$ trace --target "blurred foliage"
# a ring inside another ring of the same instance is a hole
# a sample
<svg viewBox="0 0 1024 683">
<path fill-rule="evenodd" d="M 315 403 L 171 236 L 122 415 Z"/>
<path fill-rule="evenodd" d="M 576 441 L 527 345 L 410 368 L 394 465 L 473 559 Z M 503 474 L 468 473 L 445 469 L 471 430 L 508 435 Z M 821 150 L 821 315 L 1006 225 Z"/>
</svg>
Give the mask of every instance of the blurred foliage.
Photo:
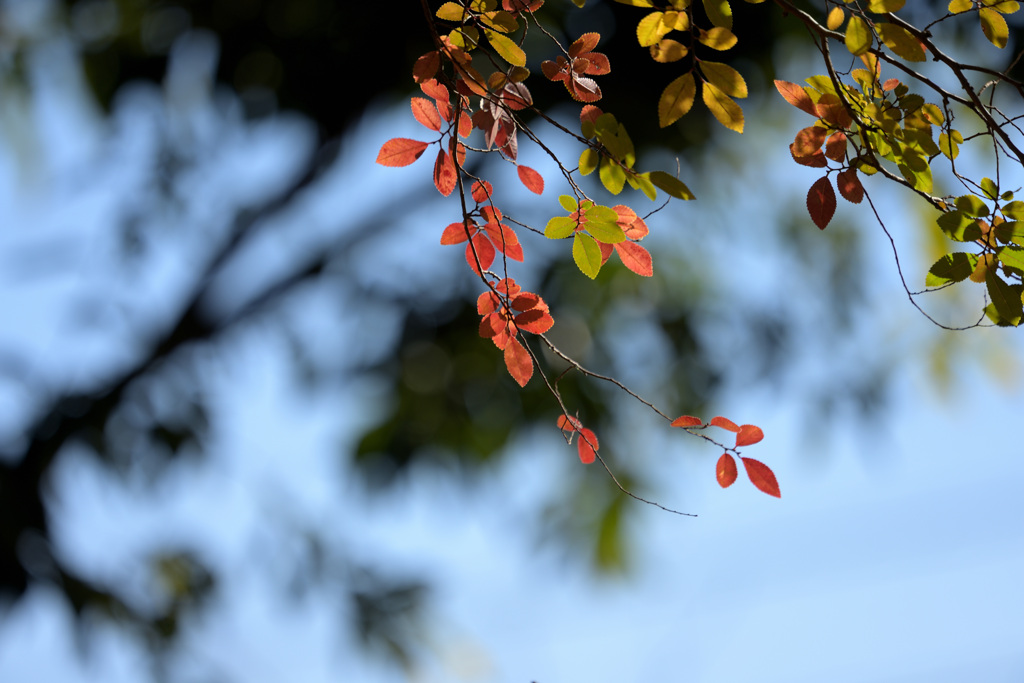
<svg viewBox="0 0 1024 683">
<path fill-rule="evenodd" d="M 211 244 L 212 266 L 196 274 L 197 290 L 179 306 L 167 306 L 178 316 L 147 332 L 150 352 L 98 387 L 59 386 L 16 443 L 4 444 L 0 467 L 0 603 L 16 604 L 34 584 L 56 587 L 83 620 L 99 613 L 144 633 L 156 652 L 166 651 L 180 634 L 184 614 L 202 608 L 231 577 L 190 548 L 166 548 L 150 557 L 151 602 L 137 605 L 118 586 L 67 567 L 50 533 L 55 501 L 46 493 L 52 469 L 70 447 L 85 444 L 98 464 L 125 479 L 158 482 L 176 460 L 203 463 L 218 410 L 205 390 L 199 353 L 230 354 L 233 337 L 225 332 L 249 320 L 244 314 L 213 317 L 202 305 L 216 275 L 258 221 L 285 212 L 300 191 L 316 183 L 371 103 L 404 103 L 412 88 L 411 63 L 431 46 L 422 14 L 413 2 L 388 11 L 389 33 L 397 37 L 384 46 L 373 30 L 382 4 L 341 0 L 68 0 L 54 4 L 44 30 L 20 34 L 5 26 L 7 76 L 18 76 L 35 44 L 57 33 L 70 39 L 98 102 L 109 109 L 121 88 L 134 81 L 162 82 L 176 41 L 199 30 L 217 37 L 216 85 L 237 94 L 252 119 L 292 110 L 316 123 L 322 150 L 289 189 L 236 219 L 237 226 L 226 246 Z M 455 284 L 429 306 L 416 296 L 392 299 L 399 331 L 392 345 L 351 373 L 383 382 L 389 400 L 342 460 L 362 474 L 370 492 L 387 489 L 420 466 L 450 473 L 472 486 L 474 474 L 494 466 L 523 433 L 538 426 L 552 430 L 557 414 L 546 388 L 536 379 L 522 391 L 507 377 L 500 354 L 477 334 L 476 292 Z M 598 286 L 582 280 L 571 262 L 552 259 L 536 276 L 557 320 L 551 337 L 596 372 L 629 374 L 621 359 L 622 315 L 644 316 L 647 344 L 664 350 L 665 359 L 643 379 L 645 394 L 673 413 L 705 414 L 732 383 L 753 381 L 780 382 L 802 330 L 800 316 L 781 302 L 725 303 L 719 284 L 734 277 L 729 268 L 714 270 L 695 256 L 670 250 L 658 256 L 659 276 L 642 285 L 622 268 L 609 267 Z M 630 8 L 607 2 L 589 2 L 583 11 L 567 3 L 547 2 L 543 15 L 569 35 L 600 29 L 613 70 L 604 82 L 604 106 L 626 124 L 637 146 L 699 153 L 713 138 L 706 114 L 692 114 L 685 125 L 661 132 L 654 124 L 656 99 L 673 66 L 651 63 L 648 53 L 627 39 L 637 18 Z M 333 581 L 345 587 L 352 624 L 370 650 L 379 650 L 408 666 L 428 589 L 422 581 L 392 578 L 370 566 L 350 567 L 317 528 L 286 534 L 306 539 L 293 575 L 285 582 L 296 598 Z M 634 505 L 595 467 L 566 484 L 564 495 L 536 514 L 543 534 L 582 552 L 599 571 L 620 572 L 629 567 L 628 529 Z M 855 234 L 835 224 L 826 238 L 792 220 L 783 226 L 794 268 L 806 270 L 834 316 L 811 323 L 836 339 L 845 336 L 858 301 L 856 270 L 861 266 Z M 737 10 L 735 28 L 751 89 L 770 87 L 774 54 L 801 32 L 766 3 Z M 599 435 L 616 433 L 623 395 L 609 386 L 570 373 L 558 384 L 564 398 Z M 830 378 L 807 400 L 826 412 L 851 402 L 867 412 L 880 410 L 887 387 L 882 365 Z M 326 252 L 296 266 L 261 298 L 238 305 L 258 313 L 287 308 L 280 297 L 324 276 L 338 255 Z M 608 457 L 624 484 L 645 492 L 645 479 L 610 449 Z M 554 82 L 533 90 L 539 107 L 564 100 L 564 89 Z M 159 182 L 168 183 L 183 167 L 162 157 Z M 296 357 L 306 375 L 332 372 Z"/>
</svg>

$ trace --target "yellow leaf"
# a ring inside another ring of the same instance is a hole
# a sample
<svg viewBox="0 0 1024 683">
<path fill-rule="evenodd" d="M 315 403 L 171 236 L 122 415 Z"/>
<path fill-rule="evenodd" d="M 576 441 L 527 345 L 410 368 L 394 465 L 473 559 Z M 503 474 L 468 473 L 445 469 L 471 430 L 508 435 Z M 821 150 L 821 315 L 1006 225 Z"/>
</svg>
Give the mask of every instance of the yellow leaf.
<svg viewBox="0 0 1024 683">
<path fill-rule="evenodd" d="M 650 47 L 651 57 L 657 62 L 666 63 L 677 61 L 688 55 L 688 48 L 677 41 L 665 38 L 657 44 Z"/>
<path fill-rule="evenodd" d="M 861 55 L 865 53 L 870 49 L 872 42 L 872 34 L 866 23 L 861 17 L 854 15 L 849 20 L 845 36 L 845 44 L 852 55 Z"/>
<path fill-rule="evenodd" d="M 597 167 L 600 160 L 600 155 L 595 149 L 588 147 L 581 154 L 579 162 L 579 170 L 581 175 L 586 176 L 593 172 Z"/>
<path fill-rule="evenodd" d="M 489 12 L 480 15 L 480 20 L 489 27 L 502 33 L 509 33 L 518 29 L 518 23 L 514 17 L 508 12 L 501 10 Z"/>
<path fill-rule="evenodd" d="M 653 7 L 653 3 L 649 0 L 616 0 L 616 2 L 627 5 L 639 7 Z"/>
<path fill-rule="evenodd" d="M 526 56 L 524 51 L 520 48 L 508 37 L 497 32 L 485 28 L 484 32 L 491 45 L 498 54 L 511 65 L 515 66 L 524 67 L 526 62 Z"/>
<path fill-rule="evenodd" d="M 907 30 L 894 24 L 883 22 L 875 23 L 875 28 L 881 41 L 899 57 L 911 62 L 925 61 L 926 57 L 925 52 L 919 41 Z"/>
<path fill-rule="evenodd" d="M 971 10 L 973 7 L 973 0 L 950 0 L 948 7 L 948 11 L 952 14 L 962 13 Z"/>
<path fill-rule="evenodd" d="M 827 28 L 830 30 L 837 30 L 842 24 L 845 19 L 845 11 L 840 7 L 836 5 L 829 13 L 827 19 Z"/>
<path fill-rule="evenodd" d="M 685 31 L 689 29 L 689 17 L 687 13 L 674 11 L 665 11 L 662 21 L 667 33 L 670 30 L 674 30 Z"/>
<path fill-rule="evenodd" d="M 706 61 L 701 61 L 700 66 L 702 71 L 707 80 L 726 95 L 738 98 L 745 98 L 748 94 L 747 86 L 742 76 L 734 69 L 726 64 Z"/>
<path fill-rule="evenodd" d="M 882 13 L 895 12 L 899 10 L 904 6 L 906 0 L 869 0 L 868 5 L 868 11 L 875 13 Z"/>
<path fill-rule="evenodd" d="M 658 107 L 659 123 L 660 127 L 666 127 L 677 121 L 691 109 L 696 95 L 696 85 L 692 73 L 687 73 L 675 79 L 665 88 L 660 97 Z"/>
<path fill-rule="evenodd" d="M 704 103 L 719 122 L 726 127 L 739 133 L 743 133 L 744 119 L 741 108 L 729 97 L 711 83 L 703 83 L 702 96 Z"/>
<path fill-rule="evenodd" d="M 699 42 L 713 49 L 721 51 L 731 49 L 737 42 L 737 37 L 728 29 L 721 27 L 714 27 L 707 31 L 701 30 L 699 38 Z"/>
<path fill-rule="evenodd" d="M 996 10 L 987 7 L 979 10 L 979 16 L 984 34 L 992 44 L 1001 49 L 1006 46 L 1008 38 L 1008 27 L 1006 22 L 1002 15 Z"/>
<path fill-rule="evenodd" d="M 671 29 L 665 26 L 663 21 L 664 13 L 659 11 L 650 13 L 640 20 L 637 27 L 637 37 L 640 45 L 646 47 L 654 45 L 660 41 Z"/>
<path fill-rule="evenodd" d="M 460 5 L 454 2 L 446 2 L 436 11 L 436 16 L 440 19 L 450 21 L 461 22 L 467 14 L 466 9 Z"/>
<path fill-rule="evenodd" d="M 733 24 L 732 11 L 730 6 L 728 0 L 702 0 L 707 16 L 714 26 L 731 29 Z"/>
</svg>

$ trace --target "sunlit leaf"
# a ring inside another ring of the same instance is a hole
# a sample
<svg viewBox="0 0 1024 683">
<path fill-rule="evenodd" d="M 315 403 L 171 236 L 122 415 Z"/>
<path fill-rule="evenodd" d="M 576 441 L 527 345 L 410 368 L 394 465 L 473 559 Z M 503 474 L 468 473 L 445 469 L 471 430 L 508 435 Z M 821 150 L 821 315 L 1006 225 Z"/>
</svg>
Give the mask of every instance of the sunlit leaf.
<svg viewBox="0 0 1024 683">
<path fill-rule="evenodd" d="M 600 248 L 594 238 L 581 232 L 575 232 L 572 251 L 574 260 L 577 266 L 583 274 L 592 279 L 596 278 L 600 270 L 602 261 L 602 256 Z"/>
<path fill-rule="evenodd" d="M 440 150 L 436 159 L 434 168 L 433 177 L 434 183 L 439 192 L 444 196 L 449 196 L 454 190 L 457 183 L 457 176 L 455 166 L 451 158 L 445 150 Z"/>
<path fill-rule="evenodd" d="M 986 7 L 979 10 L 979 18 L 981 22 L 981 26 L 984 34 L 992 44 L 1001 49 L 1005 47 L 1007 43 L 1009 34 L 1008 26 L 1002 14 L 991 8 Z"/>
<path fill-rule="evenodd" d="M 466 260 L 472 271 L 479 275 L 481 274 L 481 270 L 488 270 L 493 263 L 496 254 L 495 249 L 491 241 L 484 235 L 478 233 L 470 241 L 466 248 L 465 254 Z M 479 258 L 479 268 L 477 263 Z"/>
<path fill-rule="evenodd" d="M 434 50 L 424 54 L 418 58 L 414 64 L 413 71 L 413 78 L 416 83 L 421 83 L 427 80 L 434 78 L 440 67 L 440 56 L 438 51 Z"/>
<path fill-rule="evenodd" d="M 709 421 L 709 425 L 718 427 L 733 432 L 739 432 L 740 427 L 726 417 L 716 416 Z"/>
<path fill-rule="evenodd" d="M 461 222 L 457 222 L 447 225 L 443 232 L 440 241 L 440 245 L 452 245 L 464 242 L 468 240 L 475 225 L 471 221 L 468 225 Z"/>
<path fill-rule="evenodd" d="M 742 76 L 733 68 L 723 63 L 702 61 L 700 65 L 702 72 L 709 82 L 726 95 L 737 98 L 745 98 L 748 94 L 747 86 Z"/>
<path fill-rule="evenodd" d="M 896 12 L 904 6 L 906 0 L 868 0 L 868 11 L 875 13 L 883 13 Z"/>
<path fill-rule="evenodd" d="M 606 157 L 600 161 L 599 170 L 599 176 L 602 183 L 609 192 L 613 194 L 619 194 L 622 190 L 625 183 L 625 171 L 618 163 Z"/>
<path fill-rule="evenodd" d="M 399 167 L 409 165 L 418 159 L 429 145 L 429 143 L 405 138 L 393 138 L 384 143 L 376 159 L 376 163 L 391 167 Z"/>
<path fill-rule="evenodd" d="M 989 297 L 996 309 L 1002 321 L 1015 326 L 1020 324 L 1022 316 L 1021 285 L 1012 286 L 1000 277 L 995 268 L 989 268 L 986 272 L 985 281 Z"/>
<path fill-rule="evenodd" d="M 676 78 L 665 88 L 660 97 L 658 107 L 659 127 L 666 127 L 677 121 L 683 116 L 690 111 L 695 100 L 696 90 L 695 78 L 689 72 Z"/>
<path fill-rule="evenodd" d="M 929 287 L 938 287 L 953 282 L 959 282 L 968 278 L 976 267 L 978 259 L 977 255 L 963 252 L 954 252 L 943 256 L 932 265 L 926 277 L 925 285 Z"/>
<path fill-rule="evenodd" d="M 460 22 L 469 14 L 464 7 L 454 2 L 444 2 L 436 12 L 436 16 L 440 19 L 448 21 Z"/>
<path fill-rule="evenodd" d="M 857 15 L 853 15 L 848 22 L 845 37 L 845 44 L 850 53 L 854 55 L 861 55 L 865 53 L 870 49 L 873 38 L 873 34 L 864 20 Z"/>
<path fill-rule="evenodd" d="M 836 183 L 841 196 L 852 203 L 859 203 L 863 200 L 864 194 L 864 189 L 857 174 L 856 169 L 850 168 L 839 173 L 836 178 Z"/>
<path fill-rule="evenodd" d="M 727 28 L 716 26 L 706 31 L 702 30 L 699 35 L 699 42 L 706 46 L 716 50 L 722 51 L 727 50 L 734 46 L 737 42 L 737 37 Z"/>
<path fill-rule="evenodd" d="M 517 171 L 519 178 L 524 185 L 532 192 L 539 195 L 543 193 L 544 185 L 543 177 L 535 170 L 527 166 L 519 165 Z"/>
<path fill-rule="evenodd" d="M 549 220 L 544 231 L 545 236 L 550 239 L 563 239 L 572 236 L 578 226 L 576 220 L 570 217 L 561 216 L 563 217 L 555 217 Z"/>
<path fill-rule="evenodd" d="M 750 458 L 743 457 L 742 459 L 747 475 L 750 480 L 758 489 L 767 494 L 776 497 L 782 497 L 778 483 L 774 474 L 768 466 L 757 460 Z"/>
<path fill-rule="evenodd" d="M 737 448 L 755 444 L 763 440 L 764 436 L 763 432 L 760 427 L 750 424 L 745 424 L 740 426 L 737 436 L 735 447 Z"/>
<path fill-rule="evenodd" d="M 913 62 L 925 61 L 926 57 L 925 51 L 918 39 L 906 29 L 897 25 L 885 22 L 879 22 L 875 24 L 875 29 L 881 41 L 897 55 L 905 60 Z"/>
<path fill-rule="evenodd" d="M 729 97 L 711 83 L 703 83 L 702 97 L 705 104 L 718 121 L 727 128 L 739 133 L 743 133 L 744 121 L 742 109 Z"/>
<path fill-rule="evenodd" d="M 533 361 L 527 350 L 516 339 L 512 339 L 508 345 L 504 348 L 504 360 L 507 368 L 510 374 L 521 387 L 525 387 L 531 378 L 533 373 Z"/>
<path fill-rule="evenodd" d="M 951 0 L 948 5 L 948 11 L 952 14 L 962 13 L 973 9 L 973 0 Z"/>
<path fill-rule="evenodd" d="M 841 7 L 835 6 L 830 11 L 827 17 L 826 24 L 828 29 L 834 31 L 838 29 L 845 20 L 845 12 Z"/>
<path fill-rule="evenodd" d="M 716 478 L 719 484 L 723 488 L 727 488 L 735 482 L 738 476 L 737 466 L 734 458 L 729 453 L 723 453 L 718 460 L 716 464 Z"/>
<path fill-rule="evenodd" d="M 660 189 L 675 198 L 685 200 L 692 200 L 696 197 L 683 182 L 663 171 L 654 171 L 649 174 L 651 182 Z"/>
<path fill-rule="evenodd" d="M 671 427 L 689 427 L 693 426 L 698 427 L 703 425 L 702 419 L 692 416 L 685 415 L 677 418 L 671 422 Z"/>
<path fill-rule="evenodd" d="M 596 452 L 599 448 L 599 442 L 594 432 L 587 428 L 581 428 L 578 433 L 577 447 L 579 459 L 584 464 L 592 464 L 596 459 Z"/>
<path fill-rule="evenodd" d="M 614 245 L 616 251 L 623 263 L 628 269 L 637 274 L 645 277 L 649 277 L 653 276 L 653 262 L 650 253 L 641 245 L 631 241 L 623 241 Z"/>
<path fill-rule="evenodd" d="M 703 0 L 703 4 L 708 17 L 712 24 L 717 27 L 722 27 L 731 30 L 733 23 L 732 11 L 728 0 Z"/>
<path fill-rule="evenodd" d="M 810 126 L 800 130 L 796 135 L 794 142 L 790 152 L 795 156 L 805 157 L 814 154 L 824 144 L 828 134 L 827 129 L 819 126 Z"/>
<path fill-rule="evenodd" d="M 666 38 L 661 40 L 656 44 L 650 47 L 651 58 L 661 63 L 670 63 L 680 60 L 688 54 L 688 48 L 682 44 L 675 40 Z"/>
<path fill-rule="evenodd" d="M 814 103 L 803 87 L 797 84 L 780 80 L 775 80 L 774 83 L 777 89 L 784 99 L 792 105 L 813 116 L 817 116 L 814 107 Z"/>
<path fill-rule="evenodd" d="M 412 112 L 417 121 L 429 129 L 436 131 L 440 131 L 441 127 L 441 118 L 434 102 L 425 98 L 417 97 L 411 97 L 411 106 Z"/>
</svg>

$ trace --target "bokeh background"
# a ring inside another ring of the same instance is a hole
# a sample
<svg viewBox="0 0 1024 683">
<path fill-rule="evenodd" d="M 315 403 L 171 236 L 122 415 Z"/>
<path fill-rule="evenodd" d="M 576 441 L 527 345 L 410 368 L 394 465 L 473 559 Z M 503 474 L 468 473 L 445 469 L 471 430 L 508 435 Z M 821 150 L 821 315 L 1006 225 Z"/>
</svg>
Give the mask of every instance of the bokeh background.
<svg viewBox="0 0 1024 683">
<path fill-rule="evenodd" d="M 617 114 L 640 149 L 641 168 L 679 170 L 699 201 L 673 203 L 648 219 L 656 276 L 649 280 L 609 265 L 594 284 L 577 271 L 564 245 L 525 237 L 526 264 L 512 275 L 551 304 L 556 343 L 591 369 L 616 376 L 671 414 L 724 415 L 760 425 L 768 436 L 747 453 L 772 465 L 782 485 L 781 501 L 760 494 L 744 479 L 724 492 L 714 481 L 715 450 L 674 430 L 613 386 L 571 375 L 561 384 L 568 404 L 597 432 L 608 464 L 633 492 L 698 517 L 675 516 L 623 496 L 599 467 L 582 467 L 554 425 L 559 408 L 537 379 L 520 391 L 491 343 L 477 337 L 476 282 L 465 267 L 461 250 L 437 244 L 455 209 L 431 187 L 429 159 L 396 171 L 372 163 L 384 140 L 425 135 L 408 110 L 412 61 L 431 46 L 419 5 L 333 0 L 4 0 L 0 13 L 0 681 L 497 681 L 1019 681 L 1024 679 L 1024 513 L 1020 335 L 1012 330 L 942 331 L 913 308 L 899 279 L 893 248 L 913 290 L 940 253 L 932 210 L 879 182 L 867 181 L 893 243 L 866 208 L 843 203 L 828 230 L 819 233 L 806 215 L 803 196 L 818 174 L 791 162 L 787 146 L 806 118 L 776 96 L 771 79 L 799 81 L 820 71 L 805 34 L 767 3 L 734 7 L 740 44 L 731 59 L 751 85 L 745 135 L 737 137 L 696 111 L 668 131 L 656 128 L 655 103 L 674 66 L 654 64 L 631 38 L 638 10 L 595 0 L 584 9 L 549 0 L 544 14 L 563 38 L 596 29 L 612 64 L 601 107 Z M 490 157 L 473 168 L 495 184 L 498 204 L 521 221 L 540 226 L 557 210 L 554 166 L 538 149 L 524 142 L 520 158 L 550 181 L 540 200 L 520 186 L 512 166 Z M 917 299 L 936 319 L 953 326 L 973 323 L 984 301 L 980 288 L 962 287 Z M 944 36 L 965 59 L 1003 68 L 1021 47 L 1019 19 L 1006 51 L 992 49 L 974 24 Z M 572 122 L 562 86 L 538 80 L 531 90 L 539 105 Z M 566 161 L 580 152 L 546 123 L 536 129 Z M 1024 186 L 1021 168 L 1002 167 L 1003 188 Z M 985 169 L 989 158 L 966 151 L 964 168 Z M 643 214 L 656 207 L 639 195 L 625 198 Z M 914 12 L 942 11 L 943 3 L 921 3 Z"/>
</svg>

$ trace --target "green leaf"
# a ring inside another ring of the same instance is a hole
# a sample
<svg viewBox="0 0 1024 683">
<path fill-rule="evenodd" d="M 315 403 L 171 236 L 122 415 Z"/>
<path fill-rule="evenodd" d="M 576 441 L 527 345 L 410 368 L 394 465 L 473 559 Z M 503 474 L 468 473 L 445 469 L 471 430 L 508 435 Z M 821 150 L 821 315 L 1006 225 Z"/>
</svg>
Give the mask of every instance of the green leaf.
<svg viewBox="0 0 1024 683">
<path fill-rule="evenodd" d="M 577 225 L 576 220 L 570 217 L 563 216 L 550 219 L 545 228 L 545 236 L 550 239 L 563 239 L 570 236 L 576 231 Z"/>
<path fill-rule="evenodd" d="M 937 287 L 953 282 L 959 282 L 968 278 L 975 269 L 978 259 L 976 254 L 960 252 L 954 252 L 943 256 L 930 268 L 925 283 L 927 287 Z"/>
<path fill-rule="evenodd" d="M 855 15 L 850 17 L 845 35 L 845 44 L 850 53 L 856 56 L 866 53 L 870 48 L 872 44 L 872 34 L 866 23 L 861 17 Z"/>
<path fill-rule="evenodd" d="M 1008 242 L 1012 242 L 1019 245 L 1024 245 L 1024 222 L 1010 221 L 1005 222 L 993 227 L 997 240 L 1004 243 Z"/>
<path fill-rule="evenodd" d="M 957 198 L 955 202 L 957 209 L 967 216 L 984 217 L 989 215 L 989 207 L 978 197 L 974 195 L 965 195 Z"/>
<path fill-rule="evenodd" d="M 570 195 L 560 195 L 558 198 L 559 203 L 564 210 L 571 212 L 577 211 L 578 205 L 576 198 Z"/>
<path fill-rule="evenodd" d="M 983 32 L 990 42 L 998 48 L 1004 48 L 1007 44 L 1009 33 L 1008 27 L 1006 22 L 1002 15 L 994 9 L 985 7 L 979 10 L 979 16 Z"/>
<path fill-rule="evenodd" d="M 709 20 L 714 26 L 731 29 L 733 24 L 732 10 L 727 0 L 703 0 L 703 4 Z"/>
<path fill-rule="evenodd" d="M 975 218 L 967 216 L 960 211 L 955 210 L 943 213 L 936 221 L 942 231 L 952 240 L 964 242 L 973 241 L 981 237 L 981 233 Z"/>
<path fill-rule="evenodd" d="M 485 28 L 484 33 L 493 48 L 505 61 L 514 66 L 524 67 L 526 63 L 526 56 L 524 51 L 520 48 L 508 37 L 491 29 Z"/>
<path fill-rule="evenodd" d="M 583 274 L 593 279 L 597 276 L 601 267 L 602 257 L 601 250 L 594 238 L 581 232 L 577 232 L 574 237 L 572 252 L 574 260 L 577 266 Z"/>
<path fill-rule="evenodd" d="M 730 97 L 745 98 L 748 93 L 747 86 L 743 78 L 734 68 L 722 63 L 702 61 L 700 67 L 708 81 L 719 90 Z"/>
<path fill-rule="evenodd" d="M 601 161 L 599 169 L 599 176 L 606 189 L 613 194 L 619 194 L 622 190 L 625 183 L 625 172 L 619 164 L 606 157 Z"/>
<path fill-rule="evenodd" d="M 995 269 L 990 268 L 986 273 L 985 281 L 989 296 L 1001 322 L 1015 326 L 1020 325 L 1022 314 L 1021 285 L 1012 286 L 1000 278 Z"/>
<path fill-rule="evenodd" d="M 999 250 L 998 255 L 999 259 L 1004 265 L 1024 271 L 1024 249 L 1008 246 Z"/>
<path fill-rule="evenodd" d="M 663 128 L 675 123 L 691 109 L 695 99 L 696 91 L 695 79 L 690 72 L 676 78 L 665 88 L 660 97 L 658 107 L 659 126 Z"/>
<path fill-rule="evenodd" d="M 999 196 L 998 189 L 995 183 L 992 179 L 986 177 L 981 180 L 980 186 L 985 195 L 990 199 L 994 200 Z"/>
<path fill-rule="evenodd" d="M 958 156 L 959 150 L 958 145 L 964 141 L 961 132 L 955 130 L 951 130 L 950 134 L 941 133 L 939 137 L 939 145 L 940 149 L 945 156 L 950 159 L 954 159 Z"/>
<path fill-rule="evenodd" d="M 919 41 L 908 31 L 902 27 L 894 24 L 883 22 L 875 23 L 875 28 L 881 41 L 897 55 L 905 60 L 914 62 L 925 61 L 926 57 L 925 52 Z"/>
<path fill-rule="evenodd" d="M 634 189 L 638 189 L 646 195 L 650 200 L 655 201 L 657 194 L 655 187 L 650 178 L 650 173 L 644 173 L 640 174 L 632 173 L 627 173 L 626 178 L 628 184 Z"/>
<path fill-rule="evenodd" d="M 579 164 L 579 168 L 581 175 L 586 176 L 588 175 L 597 169 L 600 158 L 600 154 L 594 149 L 589 147 L 581 153 Z"/>
<path fill-rule="evenodd" d="M 683 200 L 692 200 L 696 197 L 683 182 L 663 171 L 653 171 L 648 174 L 652 183 L 659 188 L 671 196 Z"/>
<path fill-rule="evenodd" d="M 590 220 L 584 226 L 587 232 L 599 241 L 608 244 L 612 244 L 624 241 L 626 238 L 624 231 L 617 224 L 598 220 Z"/>
<path fill-rule="evenodd" d="M 1015 220 L 1024 220 L 1024 202 L 1020 201 L 1014 201 L 1002 207 L 1002 212 L 1005 217 L 1014 219 Z"/>
<path fill-rule="evenodd" d="M 895 12 L 901 9 L 905 5 L 905 0 L 869 0 L 868 5 L 868 11 L 875 13 L 882 13 Z"/>
</svg>

